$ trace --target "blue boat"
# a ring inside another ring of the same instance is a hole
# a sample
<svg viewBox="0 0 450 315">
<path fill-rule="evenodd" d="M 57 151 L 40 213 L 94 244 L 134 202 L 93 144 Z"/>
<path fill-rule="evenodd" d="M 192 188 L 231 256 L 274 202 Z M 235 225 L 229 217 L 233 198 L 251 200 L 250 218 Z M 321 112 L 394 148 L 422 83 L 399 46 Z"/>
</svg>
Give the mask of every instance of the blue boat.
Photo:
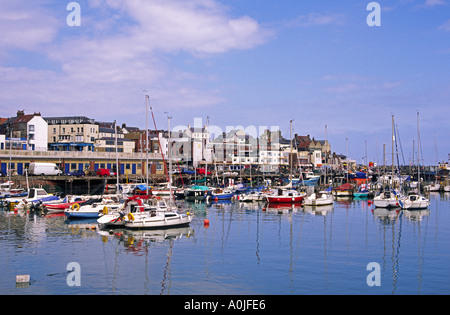
<svg viewBox="0 0 450 315">
<path fill-rule="evenodd" d="M 230 200 L 234 197 L 235 193 L 228 189 L 219 189 L 221 188 L 211 191 L 206 197 L 208 201 L 208 197 L 209 198 L 214 201 L 217 200 Z"/>
</svg>

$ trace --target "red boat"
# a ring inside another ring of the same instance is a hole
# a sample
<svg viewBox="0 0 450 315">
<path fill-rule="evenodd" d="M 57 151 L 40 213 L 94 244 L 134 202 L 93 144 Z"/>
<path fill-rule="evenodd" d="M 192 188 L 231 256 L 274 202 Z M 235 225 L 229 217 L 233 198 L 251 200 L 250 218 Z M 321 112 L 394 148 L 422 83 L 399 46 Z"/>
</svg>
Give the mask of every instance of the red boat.
<svg viewBox="0 0 450 315">
<path fill-rule="evenodd" d="M 45 204 L 44 206 L 48 211 L 55 212 L 64 211 L 64 210 L 69 208 L 74 204 L 76 203 L 81 204 L 85 202 L 86 200 L 76 200 L 72 202 L 59 203 L 51 204 Z"/>
<path fill-rule="evenodd" d="M 303 201 L 304 195 L 295 190 L 285 190 L 279 189 L 277 193 L 269 195 L 266 196 L 266 201 L 270 203 L 298 203 Z"/>
</svg>

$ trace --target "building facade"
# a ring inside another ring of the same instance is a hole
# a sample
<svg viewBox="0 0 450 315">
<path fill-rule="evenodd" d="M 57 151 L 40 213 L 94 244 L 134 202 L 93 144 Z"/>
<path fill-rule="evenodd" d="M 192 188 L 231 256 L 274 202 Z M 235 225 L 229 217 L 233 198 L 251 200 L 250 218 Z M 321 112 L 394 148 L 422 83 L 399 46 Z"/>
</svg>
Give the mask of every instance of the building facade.
<svg viewBox="0 0 450 315">
<path fill-rule="evenodd" d="M 98 138 L 99 130 L 99 126 L 96 124 L 94 119 L 91 119 L 84 116 L 74 116 L 70 117 L 52 117 L 44 118 L 48 124 L 48 147 L 50 151 L 75 151 L 94 152 L 95 142 Z"/>
</svg>

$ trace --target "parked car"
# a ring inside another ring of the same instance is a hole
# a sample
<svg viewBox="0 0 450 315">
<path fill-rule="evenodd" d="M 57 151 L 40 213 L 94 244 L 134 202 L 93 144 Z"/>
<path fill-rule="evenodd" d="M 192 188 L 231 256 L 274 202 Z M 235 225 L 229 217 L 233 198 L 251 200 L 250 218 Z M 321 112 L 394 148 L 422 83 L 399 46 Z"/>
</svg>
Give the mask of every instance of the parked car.
<svg viewBox="0 0 450 315">
<path fill-rule="evenodd" d="M 195 171 L 187 168 L 182 168 L 182 174 L 193 175 L 195 174 Z"/>
<path fill-rule="evenodd" d="M 82 170 L 76 170 L 74 171 L 73 171 L 67 174 L 68 176 L 72 176 L 81 177 L 85 176 L 85 172 Z"/>
<path fill-rule="evenodd" d="M 201 175 L 205 175 L 205 169 L 197 168 L 196 170 L 197 174 Z M 209 170 L 207 173 L 207 175 L 211 175 L 212 174 Z"/>
<path fill-rule="evenodd" d="M 115 172 L 109 169 L 98 169 L 96 173 L 97 175 L 104 176 L 115 176 L 116 174 Z"/>
</svg>

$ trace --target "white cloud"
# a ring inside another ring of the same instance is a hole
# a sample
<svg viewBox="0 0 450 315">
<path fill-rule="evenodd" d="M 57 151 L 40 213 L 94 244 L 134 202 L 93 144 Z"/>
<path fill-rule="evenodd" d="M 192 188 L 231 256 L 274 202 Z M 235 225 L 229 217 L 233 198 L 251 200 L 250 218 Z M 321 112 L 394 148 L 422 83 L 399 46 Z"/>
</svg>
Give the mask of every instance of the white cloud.
<svg viewBox="0 0 450 315">
<path fill-rule="evenodd" d="M 12 106 L 31 111 L 41 111 L 44 116 L 75 114 L 87 115 L 94 118 L 105 117 L 115 118 L 135 115 L 131 108 L 143 100 L 143 89 L 151 90 L 152 100 L 162 106 L 177 108 L 190 108 L 212 106 L 222 103 L 224 97 L 220 90 L 209 84 L 207 88 L 203 87 L 204 83 L 211 83 L 210 75 L 198 76 L 172 65 L 179 51 L 183 51 L 195 56 L 222 54 L 232 50 L 251 49 L 267 41 L 272 33 L 248 16 L 234 17 L 230 15 L 228 9 L 214 0 L 157 0 L 153 1 L 133 0 L 90 0 L 87 7 L 82 7 L 82 27 L 70 29 L 65 23 L 67 12 L 63 6 L 62 12 L 45 10 L 39 7 L 36 0 L 36 7 L 25 6 L 25 2 L 7 6 L 3 2 L 0 6 L 0 24 L 6 27 L 0 31 L 0 45 L 10 52 L 14 49 L 33 49 L 36 54 L 56 65 L 52 70 L 27 69 L 0 65 L 0 116 L 8 116 Z"/>
</svg>

